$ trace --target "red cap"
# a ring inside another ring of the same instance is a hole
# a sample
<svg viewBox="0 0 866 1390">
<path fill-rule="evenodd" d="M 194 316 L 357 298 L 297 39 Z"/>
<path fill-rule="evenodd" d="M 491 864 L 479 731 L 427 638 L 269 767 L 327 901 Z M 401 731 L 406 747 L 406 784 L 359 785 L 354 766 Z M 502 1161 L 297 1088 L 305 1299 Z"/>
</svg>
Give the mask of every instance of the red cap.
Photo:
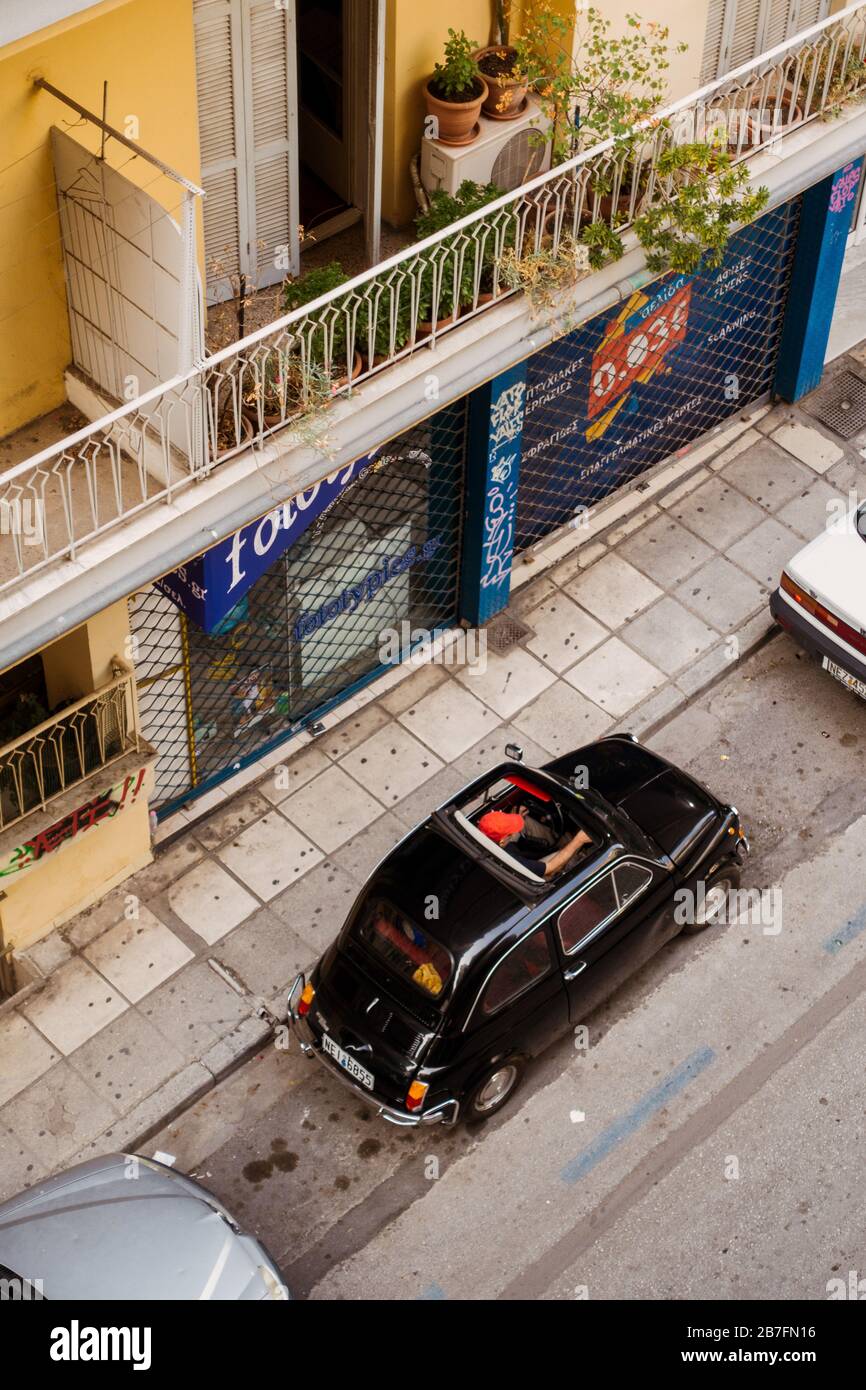
<svg viewBox="0 0 866 1390">
<path fill-rule="evenodd" d="M 508 836 L 522 832 L 524 825 L 524 818 L 521 814 L 498 811 L 491 811 L 482 816 L 478 822 L 478 828 L 494 842 L 499 843 Z"/>
</svg>

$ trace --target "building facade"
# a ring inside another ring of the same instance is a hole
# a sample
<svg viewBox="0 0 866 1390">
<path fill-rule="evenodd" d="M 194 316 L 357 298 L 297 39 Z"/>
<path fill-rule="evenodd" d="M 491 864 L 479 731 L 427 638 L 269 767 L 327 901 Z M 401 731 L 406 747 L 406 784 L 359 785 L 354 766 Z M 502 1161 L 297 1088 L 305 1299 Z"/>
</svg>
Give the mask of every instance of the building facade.
<svg viewBox="0 0 866 1390">
<path fill-rule="evenodd" d="M 588 518 L 606 498 L 756 401 L 806 390 L 805 315 L 812 354 L 828 331 L 840 268 L 831 255 L 862 222 L 862 106 L 821 123 L 819 82 L 787 109 L 810 140 L 760 127 L 753 156 L 770 191 L 767 211 L 732 236 L 720 267 L 691 274 L 651 273 L 626 224 L 623 259 L 579 278 L 557 302 L 541 309 L 489 267 L 520 240 L 524 254 L 559 253 L 564 222 L 584 226 L 572 183 L 549 170 L 529 193 L 522 191 L 532 98 L 511 124 L 481 118 L 475 143 L 425 150 L 427 189 L 495 181 L 508 197 L 498 212 L 416 254 L 411 232 L 386 245 L 418 208 L 409 164 L 422 147 L 424 87 L 451 24 L 486 43 L 492 23 L 487 3 L 444 4 L 433 19 L 405 0 L 189 0 L 109 0 L 93 5 L 58 2 L 47 27 L 17 19 L 0 53 L 9 140 L 2 199 L 5 339 L 0 366 L 0 878 L 0 948 L 7 961 L 148 861 L 176 811 L 208 806 L 207 796 L 306 729 L 442 631 L 483 624 L 507 606 L 514 558 Z M 671 67 L 671 98 L 685 100 L 706 82 L 713 100 L 749 111 L 755 82 L 774 71 L 780 92 L 798 52 L 828 62 L 821 28 L 798 50 L 794 36 L 826 16 L 823 4 L 700 3 L 688 13 L 689 48 Z M 288 320 L 278 299 L 281 282 L 327 262 L 335 247 L 347 275 Z M 791 50 L 762 69 L 752 59 L 789 39 Z M 843 33 L 864 42 L 857 6 Z M 720 83 L 743 64 L 754 66 L 728 90 Z M 292 410 L 288 387 L 298 380 L 302 407 Z M 328 389 L 308 400 L 323 371 Z"/>
</svg>

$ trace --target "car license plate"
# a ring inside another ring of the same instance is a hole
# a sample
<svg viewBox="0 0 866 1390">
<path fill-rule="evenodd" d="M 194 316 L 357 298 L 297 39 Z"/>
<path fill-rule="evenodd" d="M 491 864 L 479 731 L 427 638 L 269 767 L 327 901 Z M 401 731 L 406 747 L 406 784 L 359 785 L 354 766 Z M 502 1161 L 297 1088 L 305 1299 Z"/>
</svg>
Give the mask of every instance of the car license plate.
<svg viewBox="0 0 866 1390">
<path fill-rule="evenodd" d="M 328 1034 L 323 1034 L 322 1044 L 323 1050 L 327 1053 L 351 1076 L 371 1091 L 374 1086 L 374 1075 L 344 1050 L 338 1046 Z"/>
<path fill-rule="evenodd" d="M 835 678 L 862 698 L 866 700 L 866 683 L 846 671 L 836 663 L 824 656 L 822 662 L 823 667 Z"/>
</svg>

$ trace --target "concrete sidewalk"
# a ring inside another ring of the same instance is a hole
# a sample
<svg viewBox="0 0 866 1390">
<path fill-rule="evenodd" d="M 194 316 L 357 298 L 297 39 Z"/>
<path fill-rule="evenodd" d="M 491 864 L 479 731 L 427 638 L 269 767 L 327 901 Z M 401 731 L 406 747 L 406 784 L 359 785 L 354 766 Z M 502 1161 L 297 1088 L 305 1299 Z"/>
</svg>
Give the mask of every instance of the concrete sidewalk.
<svg viewBox="0 0 866 1390">
<path fill-rule="evenodd" d="M 584 544 L 578 532 L 518 569 L 511 610 L 531 632 L 505 655 L 489 653 L 485 672 L 441 664 L 426 665 L 352 713 L 336 711 L 324 733 L 298 751 L 292 742 L 234 781 L 248 784 L 196 821 L 208 800 L 182 815 L 152 864 L 28 954 L 45 977 L 0 1013 L 0 1198 L 92 1152 L 135 1147 L 266 1041 L 284 1010 L 285 986 L 331 941 L 370 869 L 425 813 L 502 756 L 506 741 L 519 741 L 532 764 L 618 728 L 644 734 L 676 713 L 697 693 L 763 640 L 771 625 L 766 601 L 786 560 L 825 525 L 828 501 L 866 490 L 862 437 L 842 447 L 799 410 L 786 406 L 745 413 L 738 425 L 688 451 L 689 476 Z"/>
</svg>

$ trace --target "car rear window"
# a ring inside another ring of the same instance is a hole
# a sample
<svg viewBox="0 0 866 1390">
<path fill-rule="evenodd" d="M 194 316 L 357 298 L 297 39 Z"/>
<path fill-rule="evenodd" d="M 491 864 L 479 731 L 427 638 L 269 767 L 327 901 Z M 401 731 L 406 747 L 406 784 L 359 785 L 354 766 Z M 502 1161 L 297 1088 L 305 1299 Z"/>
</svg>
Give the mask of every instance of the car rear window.
<svg viewBox="0 0 866 1390">
<path fill-rule="evenodd" d="M 374 898 L 366 905 L 355 928 L 357 937 L 373 955 L 381 959 L 394 973 L 413 984 L 425 997 L 439 999 L 452 975 L 453 963 L 450 954 L 424 930 L 419 927 L 400 910 L 384 898 Z"/>
</svg>

